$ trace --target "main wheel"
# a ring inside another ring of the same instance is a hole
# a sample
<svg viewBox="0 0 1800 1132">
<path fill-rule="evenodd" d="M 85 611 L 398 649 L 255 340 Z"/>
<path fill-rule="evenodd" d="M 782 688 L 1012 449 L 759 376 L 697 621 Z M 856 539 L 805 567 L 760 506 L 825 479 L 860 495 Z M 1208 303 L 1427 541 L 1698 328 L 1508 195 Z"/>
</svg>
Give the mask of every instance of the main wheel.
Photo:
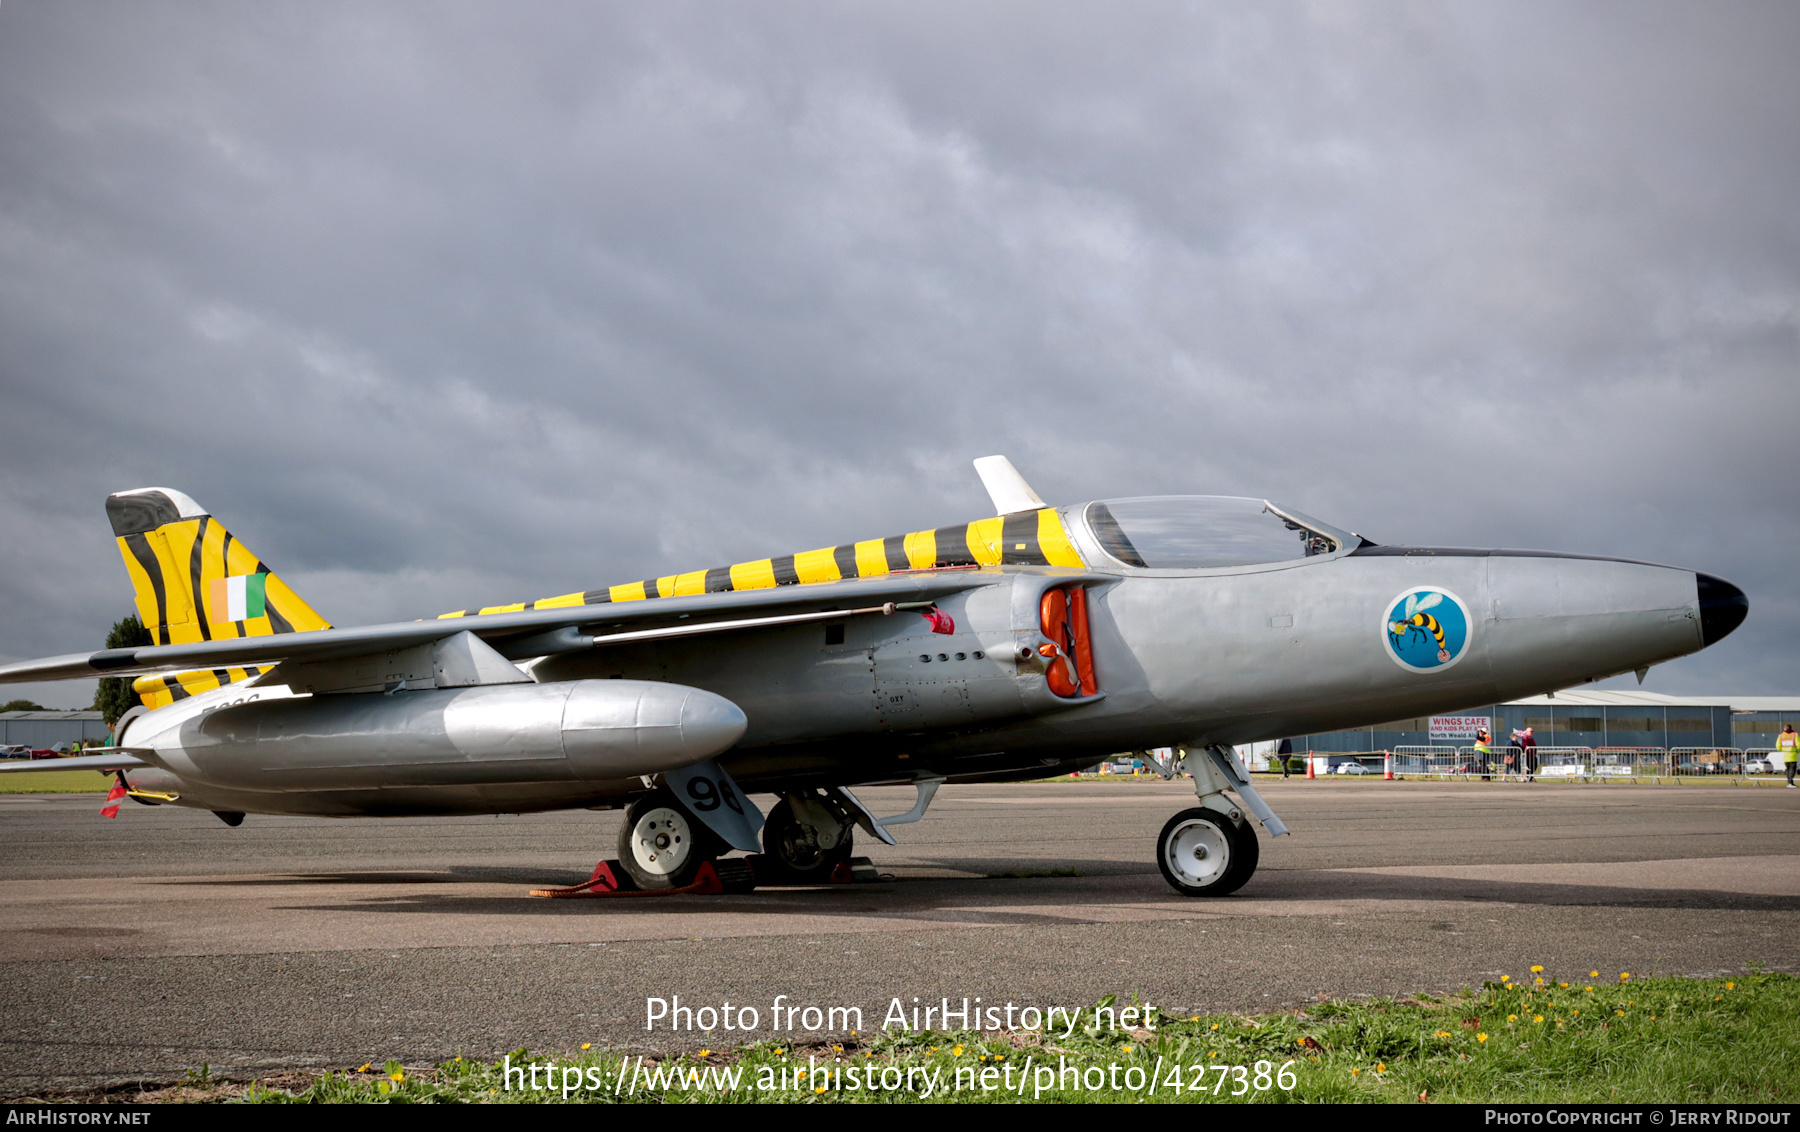
<svg viewBox="0 0 1800 1132">
<path fill-rule="evenodd" d="M 1222 896 L 1234 891 L 1249 880 L 1261 855 L 1254 833 L 1246 823 L 1240 824 L 1209 808 L 1195 807 L 1176 814 L 1165 825 L 1158 839 L 1158 864 L 1163 876 L 1178 892 L 1188 896 Z"/>
<path fill-rule="evenodd" d="M 691 816 L 666 791 L 659 791 L 632 804 L 619 834 L 618 853 L 622 866 L 639 887 L 646 890 L 661 890 L 684 887 L 693 882 L 702 864 L 716 856 L 718 848 L 711 833 Z"/>
<path fill-rule="evenodd" d="M 777 866 L 786 879 L 802 884 L 827 882 L 838 865 L 850 859 L 853 845 L 853 828 L 838 821 L 823 804 L 811 798 L 804 798 L 798 807 L 805 815 L 800 815 L 791 797 L 784 797 L 771 810 L 764 822 L 762 836 L 765 853 Z"/>
</svg>

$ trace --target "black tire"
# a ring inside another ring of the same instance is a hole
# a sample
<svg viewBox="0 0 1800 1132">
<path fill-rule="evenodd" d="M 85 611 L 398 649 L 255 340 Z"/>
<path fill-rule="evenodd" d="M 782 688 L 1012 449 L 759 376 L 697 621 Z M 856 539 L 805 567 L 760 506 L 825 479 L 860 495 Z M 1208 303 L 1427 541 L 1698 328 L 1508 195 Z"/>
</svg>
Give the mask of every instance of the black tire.
<svg viewBox="0 0 1800 1132">
<path fill-rule="evenodd" d="M 797 819 L 789 798 L 783 797 L 771 810 L 765 820 L 762 833 L 765 856 L 775 867 L 776 874 L 793 884 L 826 884 L 839 864 L 848 862 L 852 854 L 854 838 L 852 826 L 843 828 L 838 844 L 828 848 L 820 846 L 818 831 Z"/>
<path fill-rule="evenodd" d="M 618 837 L 618 859 L 630 878 L 643 890 L 662 890 L 684 887 L 694 882 L 701 865 L 717 856 L 720 848 L 714 836 L 677 801 L 672 793 L 660 790 L 635 802 L 628 811 Z"/>
<path fill-rule="evenodd" d="M 1246 823 L 1236 823 L 1223 814 L 1202 806 L 1178 812 L 1165 824 L 1157 842 L 1158 867 L 1169 884 L 1183 895 L 1199 897 L 1224 896 L 1238 889 L 1251 878 L 1261 854 L 1253 832 Z"/>
</svg>

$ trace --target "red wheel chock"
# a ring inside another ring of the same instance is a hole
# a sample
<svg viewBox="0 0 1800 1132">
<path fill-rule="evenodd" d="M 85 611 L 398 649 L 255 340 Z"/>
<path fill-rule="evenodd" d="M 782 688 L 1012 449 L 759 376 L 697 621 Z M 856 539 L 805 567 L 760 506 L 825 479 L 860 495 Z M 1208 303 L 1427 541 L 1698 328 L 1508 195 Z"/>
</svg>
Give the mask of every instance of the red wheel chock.
<svg viewBox="0 0 1800 1132">
<path fill-rule="evenodd" d="M 601 861 L 588 880 L 574 886 L 531 889 L 530 896 L 549 898 L 596 897 L 659 897 L 689 894 L 702 895 L 741 894 L 755 890 L 766 867 L 761 854 L 738 858 L 724 858 L 702 863 L 693 882 L 683 887 L 652 890 L 640 889 L 617 860 Z M 881 880 L 880 875 L 866 858 L 854 858 L 836 866 L 826 883 L 833 884 L 868 883 Z M 779 878 L 770 877 L 771 883 L 783 883 Z"/>
<path fill-rule="evenodd" d="M 693 882 L 682 887 L 648 890 L 640 888 L 616 860 L 600 862 L 587 882 L 568 887 L 531 889 L 530 896 L 552 898 L 593 897 L 657 897 L 687 894 L 713 895 L 745 893 L 755 889 L 755 879 L 749 865 L 741 860 L 725 859 L 702 863 Z"/>
</svg>

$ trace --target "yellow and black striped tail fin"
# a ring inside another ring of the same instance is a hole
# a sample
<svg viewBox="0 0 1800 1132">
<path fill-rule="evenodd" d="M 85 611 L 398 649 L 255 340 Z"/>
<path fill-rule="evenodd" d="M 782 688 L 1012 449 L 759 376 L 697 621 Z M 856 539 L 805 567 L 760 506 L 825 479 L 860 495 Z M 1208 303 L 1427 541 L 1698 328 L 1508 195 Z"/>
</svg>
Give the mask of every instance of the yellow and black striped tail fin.
<svg viewBox="0 0 1800 1132">
<path fill-rule="evenodd" d="M 106 507 L 127 571 L 133 583 L 138 614 L 156 645 L 164 645 L 327 629 L 331 626 L 216 520 L 184 493 L 165 488 L 144 488 L 109 495 Z M 140 678 L 139 694 L 152 706 L 247 677 L 258 670 L 224 669 Z"/>
</svg>

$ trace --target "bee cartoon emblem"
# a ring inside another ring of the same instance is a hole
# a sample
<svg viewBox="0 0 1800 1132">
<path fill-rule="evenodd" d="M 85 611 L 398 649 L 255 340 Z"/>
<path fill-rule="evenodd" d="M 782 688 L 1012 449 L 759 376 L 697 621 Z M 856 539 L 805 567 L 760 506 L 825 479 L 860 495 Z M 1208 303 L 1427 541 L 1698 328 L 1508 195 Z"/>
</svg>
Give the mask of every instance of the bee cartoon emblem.
<svg viewBox="0 0 1800 1132">
<path fill-rule="evenodd" d="M 1385 621 L 1383 636 L 1389 653 L 1402 667 L 1415 671 L 1430 671 L 1453 665 L 1465 652 L 1468 644 L 1470 620 L 1465 606 L 1453 593 L 1436 587 L 1417 587 L 1398 596 L 1390 606 Z"/>
</svg>

